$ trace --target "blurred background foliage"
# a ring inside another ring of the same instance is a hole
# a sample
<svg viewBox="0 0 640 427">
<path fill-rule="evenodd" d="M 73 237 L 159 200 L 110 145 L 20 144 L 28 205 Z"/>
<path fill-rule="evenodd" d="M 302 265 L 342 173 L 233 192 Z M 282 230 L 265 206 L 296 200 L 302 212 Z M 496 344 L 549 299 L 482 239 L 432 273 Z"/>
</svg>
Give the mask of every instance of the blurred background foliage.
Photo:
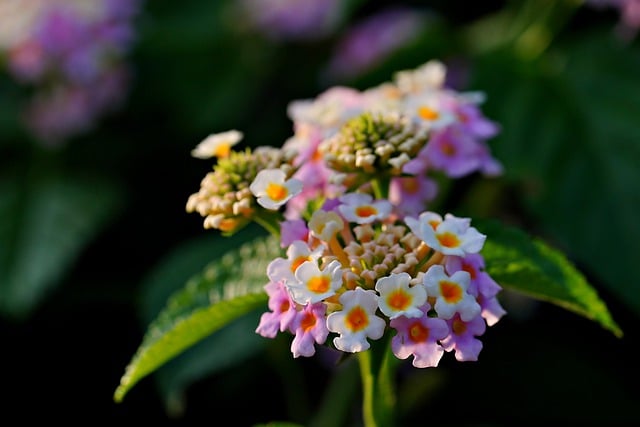
<svg viewBox="0 0 640 427">
<path fill-rule="evenodd" d="M 448 188 L 446 206 L 476 217 L 500 218 L 538 236 L 565 252 L 596 288 L 625 334 L 621 340 L 594 324 L 558 308 L 506 294 L 504 304 L 509 314 L 483 338 L 484 348 L 478 363 L 466 364 L 444 361 L 438 369 L 402 371 L 400 403 L 407 425 L 429 421 L 469 425 L 573 421 L 592 424 L 607 421 L 640 422 L 636 407 L 640 394 L 632 378 L 639 373 L 630 345 L 637 341 L 640 309 L 640 278 L 636 271 L 640 248 L 640 51 L 634 29 L 633 1 L 381 1 L 172 1 L 151 0 L 141 3 L 133 21 L 134 42 L 122 59 L 131 71 L 128 87 L 122 87 L 118 107 L 99 117 L 89 126 L 54 142 L 42 140 L 24 119 L 25 106 L 40 86 L 23 84 L 9 69 L 10 55 L 4 50 L 0 75 L 0 325 L 8 402 L 3 417 L 39 415 L 66 420 L 145 420 L 162 425 L 182 425 L 198 420 L 211 423 L 223 413 L 245 426 L 279 419 L 319 425 L 358 425 L 358 377 L 347 363 L 341 376 L 322 354 L 307 360 L 292 360 L 286 339 L 266 340 L 253 333 L 261 311 L 248 315 L 186 352 L 134 388 L 120 405 L 111 396 L 150 322 L 166 304 L 170 295 L 210 262 L 262 231 L 249 227 L 230 240 L 202 228 L 201 218 L 185 214 L 185 203 L 211 165 L 190 156 L 190 150 L 208 134 L 233 129 L 244 131 L 246 146 L 281 145 L 293 132 L 286 108 L 292 100 L 313 98 L 334 84 L 363 89 L 389 80 L 395 72 L 438 58 L 447 64 L 452 88 L 485 92 L 484 114 L 501 125 L 501 133 L 488 143 L 506 170 L 500 178 L 468 177 Z M 323 390 L 344 398 L 344 414 L 323 413 Z M 0 7 L 0 27 L 17 19 L 6 0 Z M 277 7 L 285 4 L 290 13 L 278 13 Z"/>
</svg>

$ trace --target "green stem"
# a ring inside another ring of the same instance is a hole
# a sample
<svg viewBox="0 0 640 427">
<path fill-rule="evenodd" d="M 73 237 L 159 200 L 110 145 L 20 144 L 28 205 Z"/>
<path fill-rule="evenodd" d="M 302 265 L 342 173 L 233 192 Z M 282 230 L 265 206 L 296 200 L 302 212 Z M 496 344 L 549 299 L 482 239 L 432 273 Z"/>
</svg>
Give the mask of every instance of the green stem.
<svg viewBox="0 0 640 427">
<path fill-rule="evenodd" d="M 280 238 L 280 217 L 269 212 L 270 213 L 264 212 L 266 213 L 259 213 L 254 216 L 253 220 L 261 226 L 268 232 L 274 236 Z"/>
<path fill-rule="evenodd" d="M 369 427 L 376 427 L 378 426 L 375 415 L 374 388 L 375 379 L 372 370 L 371 355 L 371 351 L 365 351 L 358 354 L 362 384 L 363 400 L 362 405 L 364 426 Z"/>
<path fill-rule="evenodd" d="M 374 342 L 369 350 L 358 353 L 362 386 L 363 398 L 362 407 L 363 419 L 365 427 L 389 427 L 394 425 L 394 411 L 396 402 L 395 389 L 395 370 L 398 365 L 397 360 L 392 355 L 389 345 L 390 341 L 384 340 L 380 342 Z"/>
<path fill-rule="evenodd" d="M 389 180 L 381 177 L 371 179 L 371 185 L 374 195 L 374 199 L 387 199 L 388 197 L 389 184 Z"/>
</svg>

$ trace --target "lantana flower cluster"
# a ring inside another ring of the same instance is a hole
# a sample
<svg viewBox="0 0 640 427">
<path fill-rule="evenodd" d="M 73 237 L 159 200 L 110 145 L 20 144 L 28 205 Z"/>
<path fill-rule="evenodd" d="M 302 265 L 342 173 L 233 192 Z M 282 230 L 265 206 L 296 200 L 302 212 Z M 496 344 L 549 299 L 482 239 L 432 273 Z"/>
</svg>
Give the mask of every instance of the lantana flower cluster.
<svg viewBox="0 0 640 427">
<path fill-rule="evenodd" d="M 317 345 L 325 345 L 350 354 L 370 349 L 371 342 L 390 334 L 392 354 L 401 359 L 411 358 L 415 367 L 436 367 L 445 352 L 454 352 L 457 361 L 476 361 L 483 345 L 479 337 L 505 314 L 497 296 L 502 288 L 486 272 L 481 251 L 487 237 L 471 225 L 471 219 L 448 213 L 442 215 L 428 208 L 438 191 L 437 178 L 455 179 L 475 172 L 492 176 L 501 173 L 501 164 L 492 157 L 486 141 L 498 132 L 498 126 L 483 115 L 479 106 L 483 99 L 482 93 L 460 93 L 444 86 L 446 70 L 442 63 L 431 60 L 417 69 L 398 72 L 392 81 L 364 91 L 333 86 L 315 99 L 292 101 L 287 112 L 294 123 L 294 134 L 278 148 L 264 147 L 237 152 L 232 149 L 244 136 L 237 129 L 210 135 L 191 152 L 197 158 L 218 158 L 212 169 L 202 181 L 200 190 L 189 197 L 186 210 L 204 216 L 204 226 L 230 235 L 254 220 L 279 237 L 284 254 L 268 263 L 267 274 L 268 311 L 263 314 L 255 332 L 271 339 L 281 332 L 293 335 L 291 350 L 294 357 L 315 355 Z"/>
</svg>

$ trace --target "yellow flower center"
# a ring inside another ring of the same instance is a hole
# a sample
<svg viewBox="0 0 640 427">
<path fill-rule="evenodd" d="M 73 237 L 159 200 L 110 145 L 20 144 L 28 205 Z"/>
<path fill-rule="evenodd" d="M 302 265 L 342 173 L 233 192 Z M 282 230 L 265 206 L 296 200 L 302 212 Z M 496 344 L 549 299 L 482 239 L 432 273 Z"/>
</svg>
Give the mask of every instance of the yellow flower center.
<svg viewBox="0 0 640 427">
<path fill-rule="evenodd" d="M 324 276 L 316 276 L 309 279 L 307 283 L 307 288 L 312 292 L 321 294 L 327 292 L 330 286 L 330 281 L 328 277 Z"/>
<path fill-rule="evenodd" d="M 268 197 L 275 201 L 281 201 L 285 199 L 288 195 L 288 191 L 286 187 L 280 184 L 274 183 L 269 183 L 266 189 L 266 193 Z"/>
<path fill-rule="evenodd" d="M 431 108 L 426 106 L 422 106 L 418 108 L 418 114 L 422 119 L 429 120 L 435 120 L 439 117 L 439 113 Z"/>
<path fill-rule="evenodd" d="M 220 143 L 215 149 L 214 154 L 216 157 L 221 158 L 228 157 L 230 153 L 231 149 L 231 145 L 227 143 Z"/>
<path fill-rule="evenodd" d="M 458 237 L 454 233 L 448 232 L 444 232 L 446 233 L 439 234 L 436 236 L 441 245 L 447 248 L 454 248 L 459 246 L 461 242 L 460 241 Z"/>
</svg>

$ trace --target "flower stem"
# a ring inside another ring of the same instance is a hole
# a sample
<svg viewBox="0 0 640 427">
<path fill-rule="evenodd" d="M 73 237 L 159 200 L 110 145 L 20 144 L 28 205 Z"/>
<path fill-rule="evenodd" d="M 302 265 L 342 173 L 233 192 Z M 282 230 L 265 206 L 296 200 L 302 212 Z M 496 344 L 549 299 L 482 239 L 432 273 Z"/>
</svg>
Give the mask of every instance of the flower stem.
<svg viewBox="0 0 640 427">
<path fill-rule="evenodd" d="M 274 215 L 262 215 L 258 214 L 253 217 L 253 220 L 261 226 L 267 231 L 274 236 L 279 238 L 280 236 L 279 218 Z"/>
<path fill-rule="evenodd" d="M 369 427 L 389 427 L 394 425 L 394 409 L 396 401 L 395 394 L 395 369 L 397 365 L 397 359 L 393 358 L 387 340 L 380 342 L 374 342 L 369 350 L 358 353 L 363 391 L 363 399 L 362 406 L 364 426 Z"/>
</svg>

